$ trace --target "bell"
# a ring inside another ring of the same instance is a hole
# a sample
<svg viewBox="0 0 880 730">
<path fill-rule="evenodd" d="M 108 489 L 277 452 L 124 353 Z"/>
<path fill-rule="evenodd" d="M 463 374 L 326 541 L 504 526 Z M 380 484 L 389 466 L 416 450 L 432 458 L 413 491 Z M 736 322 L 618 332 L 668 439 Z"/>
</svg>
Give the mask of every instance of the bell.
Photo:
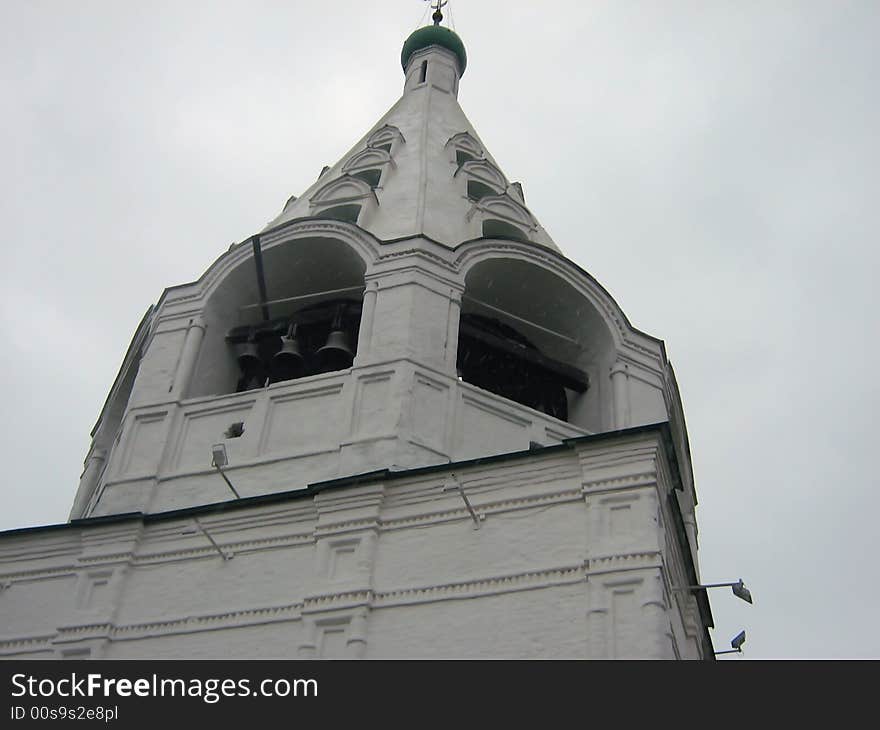
<svg viewBox="0 0 880 730">
<path fill-rule="evenodd" d="M 257 344 L 251 340 L 236 345 L 237 359 L 240 369 L 245 376 L 253 376 L 261 370 L 262 364 L 259 354 Z"/>
<path fill-rule="evenodd" d="M 344 369 L 351 367 L 354 355 L 348 342 L 348 337 L 342 329 L 338 328 L 330 332 L 326 344 L 317 351 L 322 372 L 327 372 Z"/>
<path fill-rule="evenodd" d="M 287 335 L 281 338 L 282 347 L 272 358 L 272 373 L 274 382 L 299 378 L 304 375 L 306 367 L 306 361 L 300 350 L 298 341 L 296 337 L 296 325 L 292 325 Z"/>
</svg>

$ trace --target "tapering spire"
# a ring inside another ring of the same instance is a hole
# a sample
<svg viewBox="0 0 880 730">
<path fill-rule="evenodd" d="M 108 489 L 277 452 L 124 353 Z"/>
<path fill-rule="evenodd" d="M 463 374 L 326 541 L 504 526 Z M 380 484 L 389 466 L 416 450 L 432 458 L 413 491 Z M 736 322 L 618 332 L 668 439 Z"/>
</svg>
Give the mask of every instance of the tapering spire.
<svg viewBox="0 0 880 730">
<path fill-rule="evenodd" d="M 521 184 L 510 181 L 489 153 L 457 101 L 459 83 L 468 62 L 464 42 L 453 30 L 440 24 L 447 0 L 431 0 L 434 24 L 418 28 L 404 41 L 400 58 L 405 77 L 403 95 L 356 145 L 299 197 L 287 203 L 280 215 L 268 224 L 270 228 L 300 217 L 332 217 L 353 222 L 382 240 L 392 240 L 421 235 L 451 248 L 476 238 L 512 238 L 551 248 L 556 246 L 526 206 Z"/>
</svg>

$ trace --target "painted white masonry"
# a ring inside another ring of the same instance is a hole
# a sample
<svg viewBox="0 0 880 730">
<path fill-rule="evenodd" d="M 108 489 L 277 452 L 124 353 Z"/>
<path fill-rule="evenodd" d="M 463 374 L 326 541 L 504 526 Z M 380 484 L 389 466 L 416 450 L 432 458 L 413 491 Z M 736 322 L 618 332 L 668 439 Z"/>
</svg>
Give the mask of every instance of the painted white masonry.
<svg viewBox="0 0 880 730">
<path fill-rule="evenodd" d="M 500 170 L 458 105 L 459 66 L 455 55 L 436 45 L 416 51 L 405 68 L 404 95 L 347 154 L 286 207 L 259 236 L 272 315 L 284 316 L 345 290 L 363 302 L 357 350 L 352 367 L 235 393 L 236 360 L 226 334 L 261 319 L 251 240 L 231 247 L 195 282 L 167 289 L 141 322 L 99 419 L 67 526 L 0 533 L 0 656 L 126 657 L 612 657 L 711 658 L 709 605 L 676 588 L 697 581 L 696 497 L 678 388 L 662 342 L 633 328 L 604 288 L 562 254 L 525 205 L 523 190 Z M 461 381 L 456 369 L 460 317 L 464 313 L 490 315 L 522 329 L 541 351 L 586 373 L 591 384 L 584 394 L 568 392 L 568 422 Z M 216 507 L 232 495 L 211 464 L 210 446 L 221 441 L 228 448 L 228 476 L 245 501 Z M 486 520 L 476 531 L 457 494 L 441 490 L 452 479 L 449 464 Z M 220 557 L 197 526 L 196 518 L 234 558 Z M 241 436 L 227 435 L 233 423 L 244 424 Z"/>
<path fill-rule="evenodd" d="M 674 462 L 664 444 L 666 428 L 653 427 L 576 441 L 565 446 L 461 465 L 455 471 L 477 512 L 486 517 L 477 531 L 457 493 L 442 490 L 453 478 L 447 467 L 377 477 L 350 484 L 328 484 L 317 492 L 202 512 L 197 520 L 231 558 L 225 560 L 198 529 L 192 513 L 178 513 L 151 520 L 135 518 L 9 534 L 0 543 L 1 605 L 4 623 L 0 655 L 17 658 L 68 655 L 116 658 L 153 657 L 608 657 L 699 658 L 705 647 L 695 598 L 672 588 L 686 582 L 687 542 L 676 528 Z"/>
</svg>

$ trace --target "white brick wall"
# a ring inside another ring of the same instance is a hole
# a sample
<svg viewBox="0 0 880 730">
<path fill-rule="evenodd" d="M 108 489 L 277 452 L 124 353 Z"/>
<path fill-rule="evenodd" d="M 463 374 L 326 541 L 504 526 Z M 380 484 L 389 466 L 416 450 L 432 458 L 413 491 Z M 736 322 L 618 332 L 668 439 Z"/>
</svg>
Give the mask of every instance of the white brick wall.
<svg viewBox="0 0 880 730">
<path fill-rule="evenodd" d="M 670 589 L 687 571 L 680 536 L 673 532 L 665 496 L 672 488 L 664 474 L 670 470 L 659 427 L 483 462 L 457 465 L 455 471 L 476 511 L 486 516 L 477 530 L 457 492 L 442 490 L 452 479 L 446 469 L 422 470 L 351 486 L 332 486 L 314 494 L 199 514 L 199 522 L 232 558 L 225 561 L 196 528 L 191 515 L 76 525 L 0 535 L 0 616 L 0 656 L 21 657 L 89 650 L 92 656 L 121 657 L 606 657 L 699 658 L 702 637 L 687 626 L 682 613 L 693 608 L 693 597 Z"/>
</svg>

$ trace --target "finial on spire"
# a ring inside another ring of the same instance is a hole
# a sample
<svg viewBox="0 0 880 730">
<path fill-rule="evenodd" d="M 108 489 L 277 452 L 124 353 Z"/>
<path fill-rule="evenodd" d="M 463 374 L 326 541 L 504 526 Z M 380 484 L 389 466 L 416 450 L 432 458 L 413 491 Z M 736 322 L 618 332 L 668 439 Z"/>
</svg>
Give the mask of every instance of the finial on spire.
<svg viewBox="0 0 880 730">
<path fill-rule="evenodd" d="M 439 25 L 443 18 L 441 10 L 447 5 L 448 0 L 436 0 L 430 3 L 430 8 L 434 10 L 432 17 L 435 26 Z"/>
</svg>

